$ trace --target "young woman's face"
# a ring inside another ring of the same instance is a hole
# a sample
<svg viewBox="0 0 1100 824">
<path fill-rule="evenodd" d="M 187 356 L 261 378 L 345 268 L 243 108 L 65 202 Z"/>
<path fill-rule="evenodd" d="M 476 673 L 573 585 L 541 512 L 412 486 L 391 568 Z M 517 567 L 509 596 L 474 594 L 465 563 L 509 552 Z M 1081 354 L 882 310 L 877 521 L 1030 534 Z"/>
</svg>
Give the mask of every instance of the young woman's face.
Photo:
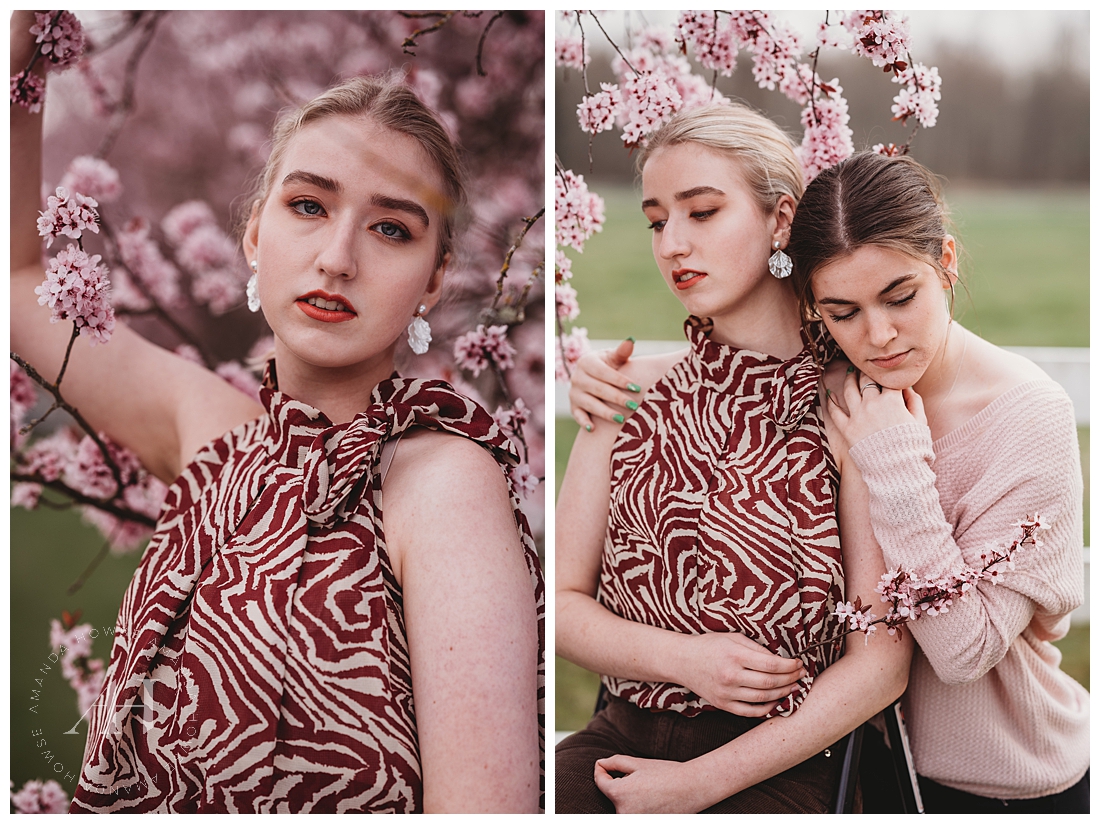
<svg viewBox="0 0 1100 824">
<path fill-rule="evenodd" d="M 665 281 L 691 314 L 717 319 L 737 309 L 768 278 L 767 261 L 771 251 L 776 222 L 759 207 L 748 186 L 737 162 L 709 148 L 689 143 L 660 148 L 646 161 L 643 172 L 643 213 L 651 223 L 653 254 Z"/>
<path fill-rule="evenodd" d="M 446 261 L 437 266 L 442 218 L 439 207 L 444 189 L 434 164 L 414 138 L 389 130 L 364 117 L 333 116 L 306 125 L 291 139 L 263 208 L 250 219 L 244 242 L 246 256 L 258 263 L 258 290 L 264 314 L 276 338 L 276 357 L 297 359 L 310 366 L 336 368 L 388 359 L 421 302 L 430 309 L 438 301 Z"/>
<path fill-rule="evenodd" d="M 817 309 L 830 333 L 853 364 L 870 379 L 887 388 L 900 389 L 914 386 L 942 351 L 950 318 L 944 299 L 944 290 L 951 287 L 931 264 L 884 247 L 866 246 L 821 268 L 812 277 L 812 287 Z M 947 238 L 941 263 L 948 272 L 955 272 L 954 240 Z"/>
</svg>

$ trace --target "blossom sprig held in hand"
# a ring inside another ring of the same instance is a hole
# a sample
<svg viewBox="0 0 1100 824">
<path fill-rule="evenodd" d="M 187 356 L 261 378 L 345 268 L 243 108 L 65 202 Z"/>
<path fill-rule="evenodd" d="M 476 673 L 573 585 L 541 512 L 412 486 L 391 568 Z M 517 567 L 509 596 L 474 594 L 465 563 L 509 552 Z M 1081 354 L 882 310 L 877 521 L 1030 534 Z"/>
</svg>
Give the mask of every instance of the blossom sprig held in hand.
<svg viewBox="0 0 1100 824">
<path fill-rule="evenodd" d="M 45 60 L 61 69 L 67 68 L 77 62 L 84 53 L 86 42 L 84 29 L 77 17 L 70 11 L 55 10 L 35 13 L 35 24 L 29 31 L 35 36 L 36 48 L 27 68 L 10 78 L 10 104 L 24 107 L 31 113 L 40 112 L 44 98 L 46 85 L 43 76 L 32 71 L 39 60 Z"/>
<path fill-rule="evenodd" d="M 860 599 L 839 605 L 834 613 L 849 627 L 838 636 L 809 646 L 799 651 L 800 655 L 816 647 L 836 642 L 849 633 L 859 631 L 865 633 L 865 644 L 881 623 L 890 635 L 896 634 L 897 628 L 908 622 L 946 613 L 956 601 L 974 590 L 977 584 L 984 581 L 996 585 L 1007 571 L 1014 569 L 1015 553 L 1024 545 L 1043 546 L 1036 533 L 1050 528 L 1050 524 L 1037 514 L 1014 525 L 1021 533 L 1006 546 L 997 547 L 981 555 L 983 566 L 979 569 L 966 566 L 960 571 L 934 579 L 919 574 L 911 569 L 900 569 L 884 574 L 875 589 L 888 606 L 885 616 L 879 618 L 871 612 L 872 604 L 863 605 Z"/>
</svg>

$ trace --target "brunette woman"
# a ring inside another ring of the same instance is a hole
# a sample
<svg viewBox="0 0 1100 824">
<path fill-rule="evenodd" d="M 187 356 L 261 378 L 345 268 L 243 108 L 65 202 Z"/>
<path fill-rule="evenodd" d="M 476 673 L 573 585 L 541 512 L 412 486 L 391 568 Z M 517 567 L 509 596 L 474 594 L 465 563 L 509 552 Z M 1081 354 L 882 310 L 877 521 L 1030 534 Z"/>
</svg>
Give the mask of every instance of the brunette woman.
<svg viewBox="0 0 1100 824">
<path fill-rule="evenodd" d="M 463 196 L 456 151 L 435 115 L 400 83 L 360 77 L 330 90 L 280 122 L 242 242 L 256 278 L 250 287 L 276 337 L 260 406 L 209 372 L 151 344 L 120 324 L 108 346 L 74 346 L 64 391 L 92 425 L 128 448 L 171 487 L 158 526 L 124 599 L 104 690 L 94 709 L 74 810 L 142 812 L 537 811 L 539 800 L 540 583 L 532 539 L 502 470 L 516 458 L 489 414 L 442 382 L 403 379 L 393 372 L 394 354 L 410 323 L 436 306 L 453 248 L 452 217 Z M 11 107 L 11 322 L 13 347 L 43 374 L 56 374 L 69 334 L 35 300 L 34 288 L 43 278 L 35 221 L 41 183 L 41 116 Z M 33 50 L 26 13 L 12 17 L 12 74 Z"/>
<path fill-rule="evenodd" d="M 556 757 L 557 812 L 657 812 L 661 811 L 824 812 L 836 791 L 839 763 L 832 748 L 846 733 L 893 701 L 904 688 L 910 650 L 908 639 L 885 643 L 811 646 L 840 632 L 834 608 L 847 598 L 870 601 L 884 565 L 866 522 L 850 517 L 862 493 L 857 472 L 843 471 L 842 553 L 836 508 L 839 484 L 818 402 L 819 361 L 828 357 L 815 330 L 803 332 L 794 291 L 769 271 L 769 258 L 786 243 L 803 181 L 790 141 L 772 122 L 742 105 L 703 108 L 679 115 L 654 134 L 642 155 L 643 211 L 652 224 L 654 255 L 663 278 L 691 315 L 685 326 L 692 347 L 687 354 L 630 361 L 624 378 L 646 390 L 640 407 L 622 428 L 599 421 L 576 439 L 557 508 L 557 653 L 602 676 L 610 701 L 586 728 L 558 745 Z"/>
</svg>

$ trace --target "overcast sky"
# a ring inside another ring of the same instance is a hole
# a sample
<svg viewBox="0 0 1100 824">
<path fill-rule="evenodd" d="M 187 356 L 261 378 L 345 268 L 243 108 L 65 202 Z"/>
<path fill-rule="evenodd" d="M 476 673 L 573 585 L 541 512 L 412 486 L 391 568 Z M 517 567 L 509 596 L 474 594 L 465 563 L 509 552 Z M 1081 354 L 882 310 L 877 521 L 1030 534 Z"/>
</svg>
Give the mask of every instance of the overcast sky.
<svg viewBox="0 0 1100 824">
<path fill-rule="evenodd" d="M 1009 68 L 1026 71 L 1051 58 L 1052 54 L 1068 49 L 1071 62 L 1087 73 L 1089 66 L 1089 11 L 909 11 L 901 10 L 909 18 L 914 60 L 922 61 L 921 52 L 935 42 L 942 40 L 980 50 Z M 601 19 L 613 37 L 621 37 L 628 13 L 636 21 L 641 13 L 650 24 L 672 26 L 679 12 L 600 12 Z M 777 16 L 788 21 L 809 39 L 825 14 L 820 11 L 777 11 Z M 603 40 L 594 30 L 590 43 Z M 1067 31 L 1071 34 L 1068 43 L 1062 39 Z M 559 30 L 563 26 L 557 14 Z M 594 27 L 585 26 L 586 34 Z"/>
</svg>

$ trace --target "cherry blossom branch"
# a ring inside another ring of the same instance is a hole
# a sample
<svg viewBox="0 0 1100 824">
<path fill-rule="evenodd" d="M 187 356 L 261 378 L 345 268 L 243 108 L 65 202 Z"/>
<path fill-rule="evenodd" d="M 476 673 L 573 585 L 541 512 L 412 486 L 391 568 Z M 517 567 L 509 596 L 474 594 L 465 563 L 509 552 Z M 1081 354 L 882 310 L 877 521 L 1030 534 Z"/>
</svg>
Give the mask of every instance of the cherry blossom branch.
<svg viewBox="0 0 1100 824">
<path fill-rule="evenodd" d="M 483 77 L 488 75 L 483 69 L 482 62 L 483 47 L 490 29 L 498 19 L 504 16 L 505 11 L 497 11 L 490 19 L 483 30 L 479 39 L 476 57 L 476 70 L 478 75 Z"/>
<path fill-rule="evenodd" d="M 75 580 L 66 590 L 67 594 L 72 595 L 79 591 L 107 556 L 113 540 L 108 539 Z"/>
<path fill-rule="evenodd" d="M 636 76 L 640 77 L 641 73 L 633 66 L 623 53 L 619 47 L 603 27 L 598 17 L 594 11 L 588 11 L 607 40 L 612 46 L 627 66 L 633 71 Z"/>
<path fill-rule="evenodd" d="M 836 643 L 852 632 L 863 631 L 867 641 L 880 623 L 885 625 L 889 634 L 894 635 L 897 628 L 908 622 L 918 620 L 925 615 L 933 616 L 947 612 L 954 602 L 972 591 L 979 582 L 987 581 L 996 586 L 1003 573 L 1014 568 L 1014 557 L 1019 548 L 1028 544 L 1038 547 L 1043 543 L 1035 535 L 1040 530 L 1047 530 L 1051 526 L 1037 514 L 1015 525 L 1020 529 L 1020 535 L 1007 545 L 980 555 L 983 565 L 979 570 L 966 566 L 958 573 L 952 573 L 938 580 L 923 578 L 911 569 L 884 574 L 876 588 L 883 602 L 888 604 L 886 615 L 880 618 L 871 613 L 871 604 L 863 605 L 860 599 L 840 605 L 833 614 L 848 622 L 850 627 L 835 636 L 807 646 L 797 652 L 795 656 L 802 656 L 812 649 Z"/>
<path fill-rule="evenodd" d="M 87 495 L 73 488 L 60 479 L 48 480 L 37 474 L 14 471 L 9 474 L 13 482 L 33 484 L 44 487 L 68 496 L 76 503 L 91 506 L 101 510 L 121 520 L 133 521 L 149 528 L 155 527 L 156 519 L 130 509 L 121 507 L 111 502 L 118 499 L 118 495 L 106 500 Z"/>
<path fill-rule="evenodd" d="M 533 225 L 541 219 L 546 211 L 544 206 L 533 217 L 523 218 L 524 225 L 518 236 L 506 253 L 496 284 L 496 293 L 489 310 L 490 314 L 496 312 L 501 299 L 506 278 L 511 265 L 512 257 L 522 243 L 526 235 Z M 525 317 L 525 301 L 534 280 L 529 278 L 516 304 L 516 319 L 509 324 L 521 323 Z"/>
<path fill-rule="evenodd" d="M 53 396 L 54 402 L 50 409 L 37 420 L 23 427 L 20 434 L 24 434 L 40 422 L 55 409 L 60 408 L 69 414 L 98 447 L 117 485 L 117 489 L 121 491 L 123 487 L 121 472 L 110 454 L 106 445 L 77 409 L 64 400 L 60 391 L 60 374 L 57 383 L 49 383 L 38 373 L 36 369 L 14 352 L 9 352 L 10 359 L 15 361 L 31 379 Z M 70 350 L 75 337 L 76 332 L 69 345 Z M 66 352 L 66 363 L 69 358 Z"/>
<path fill-rule="evenodd" d="M 25 69 L 19 74 L 17 84 L 11 96 L 11 100 L 10 105 L 15 105 L 16 101 L 15 97 L 25 95 L 31 73 L 36 63 L 43 54 L 44 40 L 37 41 L 37 43 L 34 51 Z M 56 15 L 50 18 L 49 25 L 51 29 L 59 23 L 65 11 L 58 11 Z"/>
<path fill-rule="evenodd" d="M 420 36 L 442 29 L 458 11 L 447 11 L 445 12 L 399 12 L 402 16 L 408 19 L 422 19 L 430 17 L 441 17 L 436 23 L 429 27 L 415 31 L 402 42 L 402 51 L 407 54 L 415 56 L 414 52 L 409 50 L 418 46 L 416 39 Z"/>
<path fill-rule="evenodd" d="M 167 12 L 163 11 L 154 11 L 144 24 L 144 29 L 128 58 L 125 65 L 123 88 L 112 117 L 108 130 L 95 154 L 96 157 L 105 157 L 113 147 L 133 109 L 135 102 L 136 73 L 142 58 L 150 45 L 158 23 Z"/>
</svg>

